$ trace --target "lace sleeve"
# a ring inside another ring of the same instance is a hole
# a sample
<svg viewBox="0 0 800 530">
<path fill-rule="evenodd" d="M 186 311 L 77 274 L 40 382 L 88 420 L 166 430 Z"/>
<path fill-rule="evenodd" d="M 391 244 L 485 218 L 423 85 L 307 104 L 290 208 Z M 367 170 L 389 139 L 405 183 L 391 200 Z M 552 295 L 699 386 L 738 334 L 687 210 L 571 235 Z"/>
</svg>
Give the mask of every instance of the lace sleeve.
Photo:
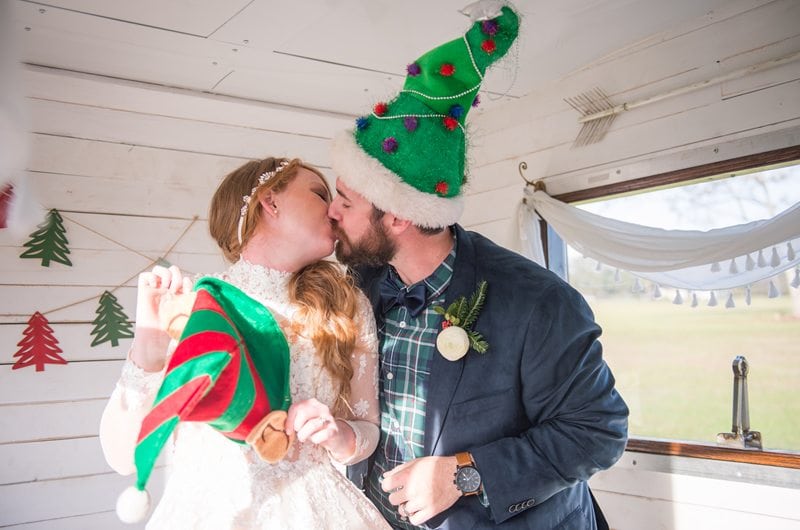
<svg viewBox="0 0 800 530">
<path fill-rule="evenodd" d="M 354 431 L 356 438 L 355 452 L 345 461 L 340 464 L 350 465 L 358 462 L 370 456 L 377 446 L 380 433 L 379 429 L 380 415 L 378 396 L 378 342 L 374 317 L 372 308 L 365 296 L 359 294 L 359 303 L 357 321 L 360 331 L 356 347 L 352 355 L 353 375 L 351 382 L 350 409 L 348 416 L 344 418 Z"/>
<path fill-rule="evenodd" d="M 104 456 L 109 466 L 120 474 L 127 475 L 135 473 L 134 453 L 141 422 L 151 407 L 164 376 L 163 370 L 159 372 L 146 372 L 129 359 L 123 364 L 122 373 L 110 398 L 107 403 L 100 421 L 99 436 Z M 172 343 L 170 350 L 175 347 Z"/>
</svg>

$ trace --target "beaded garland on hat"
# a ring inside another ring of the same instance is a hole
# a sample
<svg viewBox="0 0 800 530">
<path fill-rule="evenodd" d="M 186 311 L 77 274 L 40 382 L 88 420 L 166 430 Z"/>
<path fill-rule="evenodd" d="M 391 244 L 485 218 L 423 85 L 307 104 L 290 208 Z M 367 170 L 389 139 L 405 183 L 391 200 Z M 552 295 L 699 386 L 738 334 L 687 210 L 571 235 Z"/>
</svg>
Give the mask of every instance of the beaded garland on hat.
<svg viewBox="0 0 800 530">
<path fill-rule="evenodd" d="M 243 225 L 252 197 L 258 188 L 266 183 L 278 173 L 284 169 L 289 165 L 289 161 L 283 160 L 273 171 L 267 171 L 261 174 L 258 179 L 258 184 L 252 188 L 250 194 L 242 197 L 244 205 L 241 208 L 237 231 L 238 241 L 241 246 L 242 242 L 242 233 Z"/>
</svg>

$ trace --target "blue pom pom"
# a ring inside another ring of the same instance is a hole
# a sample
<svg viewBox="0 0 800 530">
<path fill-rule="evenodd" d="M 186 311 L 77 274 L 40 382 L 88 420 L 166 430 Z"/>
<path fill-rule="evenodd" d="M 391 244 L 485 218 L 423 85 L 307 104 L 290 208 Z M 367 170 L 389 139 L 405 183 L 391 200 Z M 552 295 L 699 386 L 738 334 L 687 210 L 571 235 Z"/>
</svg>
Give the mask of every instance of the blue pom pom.
<svg viewBox="0 0 800 530">
<path fill-rule="evenodd" d="M 458 119 L 464 114 L 464 110 L 462 106 L 457 104 L 452 106 L 451 106 L 448 112 L 449 115 L 454 118 Z"/>
<path fill-rule="evenodd" d="M 369 124 L 369 121 L 367 117 L 358 117 L 356 120 L 356 125 L 358 129 L 359 130 L 363 130 L 367 128 Z"/>
</svg>

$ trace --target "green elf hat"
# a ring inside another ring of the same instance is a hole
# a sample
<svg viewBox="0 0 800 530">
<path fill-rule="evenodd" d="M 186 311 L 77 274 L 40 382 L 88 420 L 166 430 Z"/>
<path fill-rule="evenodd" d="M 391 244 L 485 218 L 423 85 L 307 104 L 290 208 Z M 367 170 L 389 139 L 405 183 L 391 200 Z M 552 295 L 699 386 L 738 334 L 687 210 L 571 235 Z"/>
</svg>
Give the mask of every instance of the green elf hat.
<svg viewBox="0 0 800 530">
<path fill-rule="evenodd" d="M 177 347 L 170 360 L 152 408 L 142 422 L 135 451 L 137 483 L 123 492 L 117 503 L 117 513 L 122 522 L 131 523 L 142 520 L 149 510 L 149 495 L 144 488 L 159 453 L 180 421 L 206 422 L 236 443 L 253 443 L 253 433 L 264 427 L 269 414 L 287 410 L 291 402 L 289 386 L 289 347 L 284 334 L 268 309 L 227 282 L 209 277 L 198 280 L 195 286 L 196 298 Z M 288 441 L 283 451 L 273 461 L 280 459 L 288 448 Z"/>
<path fill-rule="evenodd" d="M 458 220 L 463 210 L 462 188 L 466 173 L 466 138 L 465 119 L 470 108 L 478 104 L 478 92 L 488 67 L 505 55 L 518 35 L 519 17 L 511 8 L 495 0 L 470 5 L 474 19 L 476 11 L 486 15 L 486 9 L 479 9 L 490 4 L 492 8 L 487 17 L 481 16 L 462 37 L 434 48 L 407 66 L 407 76 L 403 89 L 392 101 L 376 104 L 371 114 L 357 118 L 355 129 L 342 132 L 334 138 L 332 145 L 332 166 L 339 179 L 378 208 L 409 220 L 417 226 L 435 228 L 449 226 Z"/>
</svg>

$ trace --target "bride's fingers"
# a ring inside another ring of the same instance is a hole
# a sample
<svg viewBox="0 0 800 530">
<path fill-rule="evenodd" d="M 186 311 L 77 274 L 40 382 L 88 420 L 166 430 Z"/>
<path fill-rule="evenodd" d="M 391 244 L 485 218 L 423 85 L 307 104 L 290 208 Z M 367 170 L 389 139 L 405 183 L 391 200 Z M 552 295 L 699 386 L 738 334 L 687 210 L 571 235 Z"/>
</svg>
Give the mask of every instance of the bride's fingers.
<svg viewBox="0 0 800 530">
<path fill-rule="evenodd" d="M 311 398 L 303 401 L 297 402 L 291 405 L 287 413 L 286 432 L 291 435 L 294 432 L 298 432 L 313 418 L 321 417 L 330 418 L 331 416 L 330 411 L 327 406 L 315 399 Z"/>
<path fill-rule="evenodd" d="M 182 287 L 181 292 L 184 293 L 188 293 L 192 292 L 193 283 L 192 279 L 188 277 L 184 277 L 182 283 Z"/>
<path fill-rule="evenodd" d="M 154 283 L 150 286 L 158 289 L 165 288 L 169 285 L 171 273 L 168 269 L 162 266 L 154 266 L 150 273 L 152 276 Z"/>
<path fill-rule="evenodd" d="M 328 440 L 331 436 L 330 427 L 333 422 L 331 418 L 317 416 L 317 417 L 309 419 L 297 432 L 297 437 L 301 442 L 308 441 L 317 444 Z"/>
<path fill-rule="evenodd" d="M 137 285 L 138 288 L 155 288 L 157 284 L 157 279 L 155 275 L 151 272 L 144 272 L 139 274 Z"/>
<path fill-rule="evenodd" d="M 180 270 L 177 266 L 173 265 L 168 268 L 169 276 L 167 287 L 170 293 L 174 294 L 178 294 L 180 290 L 183 285 L 183 276 Z"/>
</svg>

